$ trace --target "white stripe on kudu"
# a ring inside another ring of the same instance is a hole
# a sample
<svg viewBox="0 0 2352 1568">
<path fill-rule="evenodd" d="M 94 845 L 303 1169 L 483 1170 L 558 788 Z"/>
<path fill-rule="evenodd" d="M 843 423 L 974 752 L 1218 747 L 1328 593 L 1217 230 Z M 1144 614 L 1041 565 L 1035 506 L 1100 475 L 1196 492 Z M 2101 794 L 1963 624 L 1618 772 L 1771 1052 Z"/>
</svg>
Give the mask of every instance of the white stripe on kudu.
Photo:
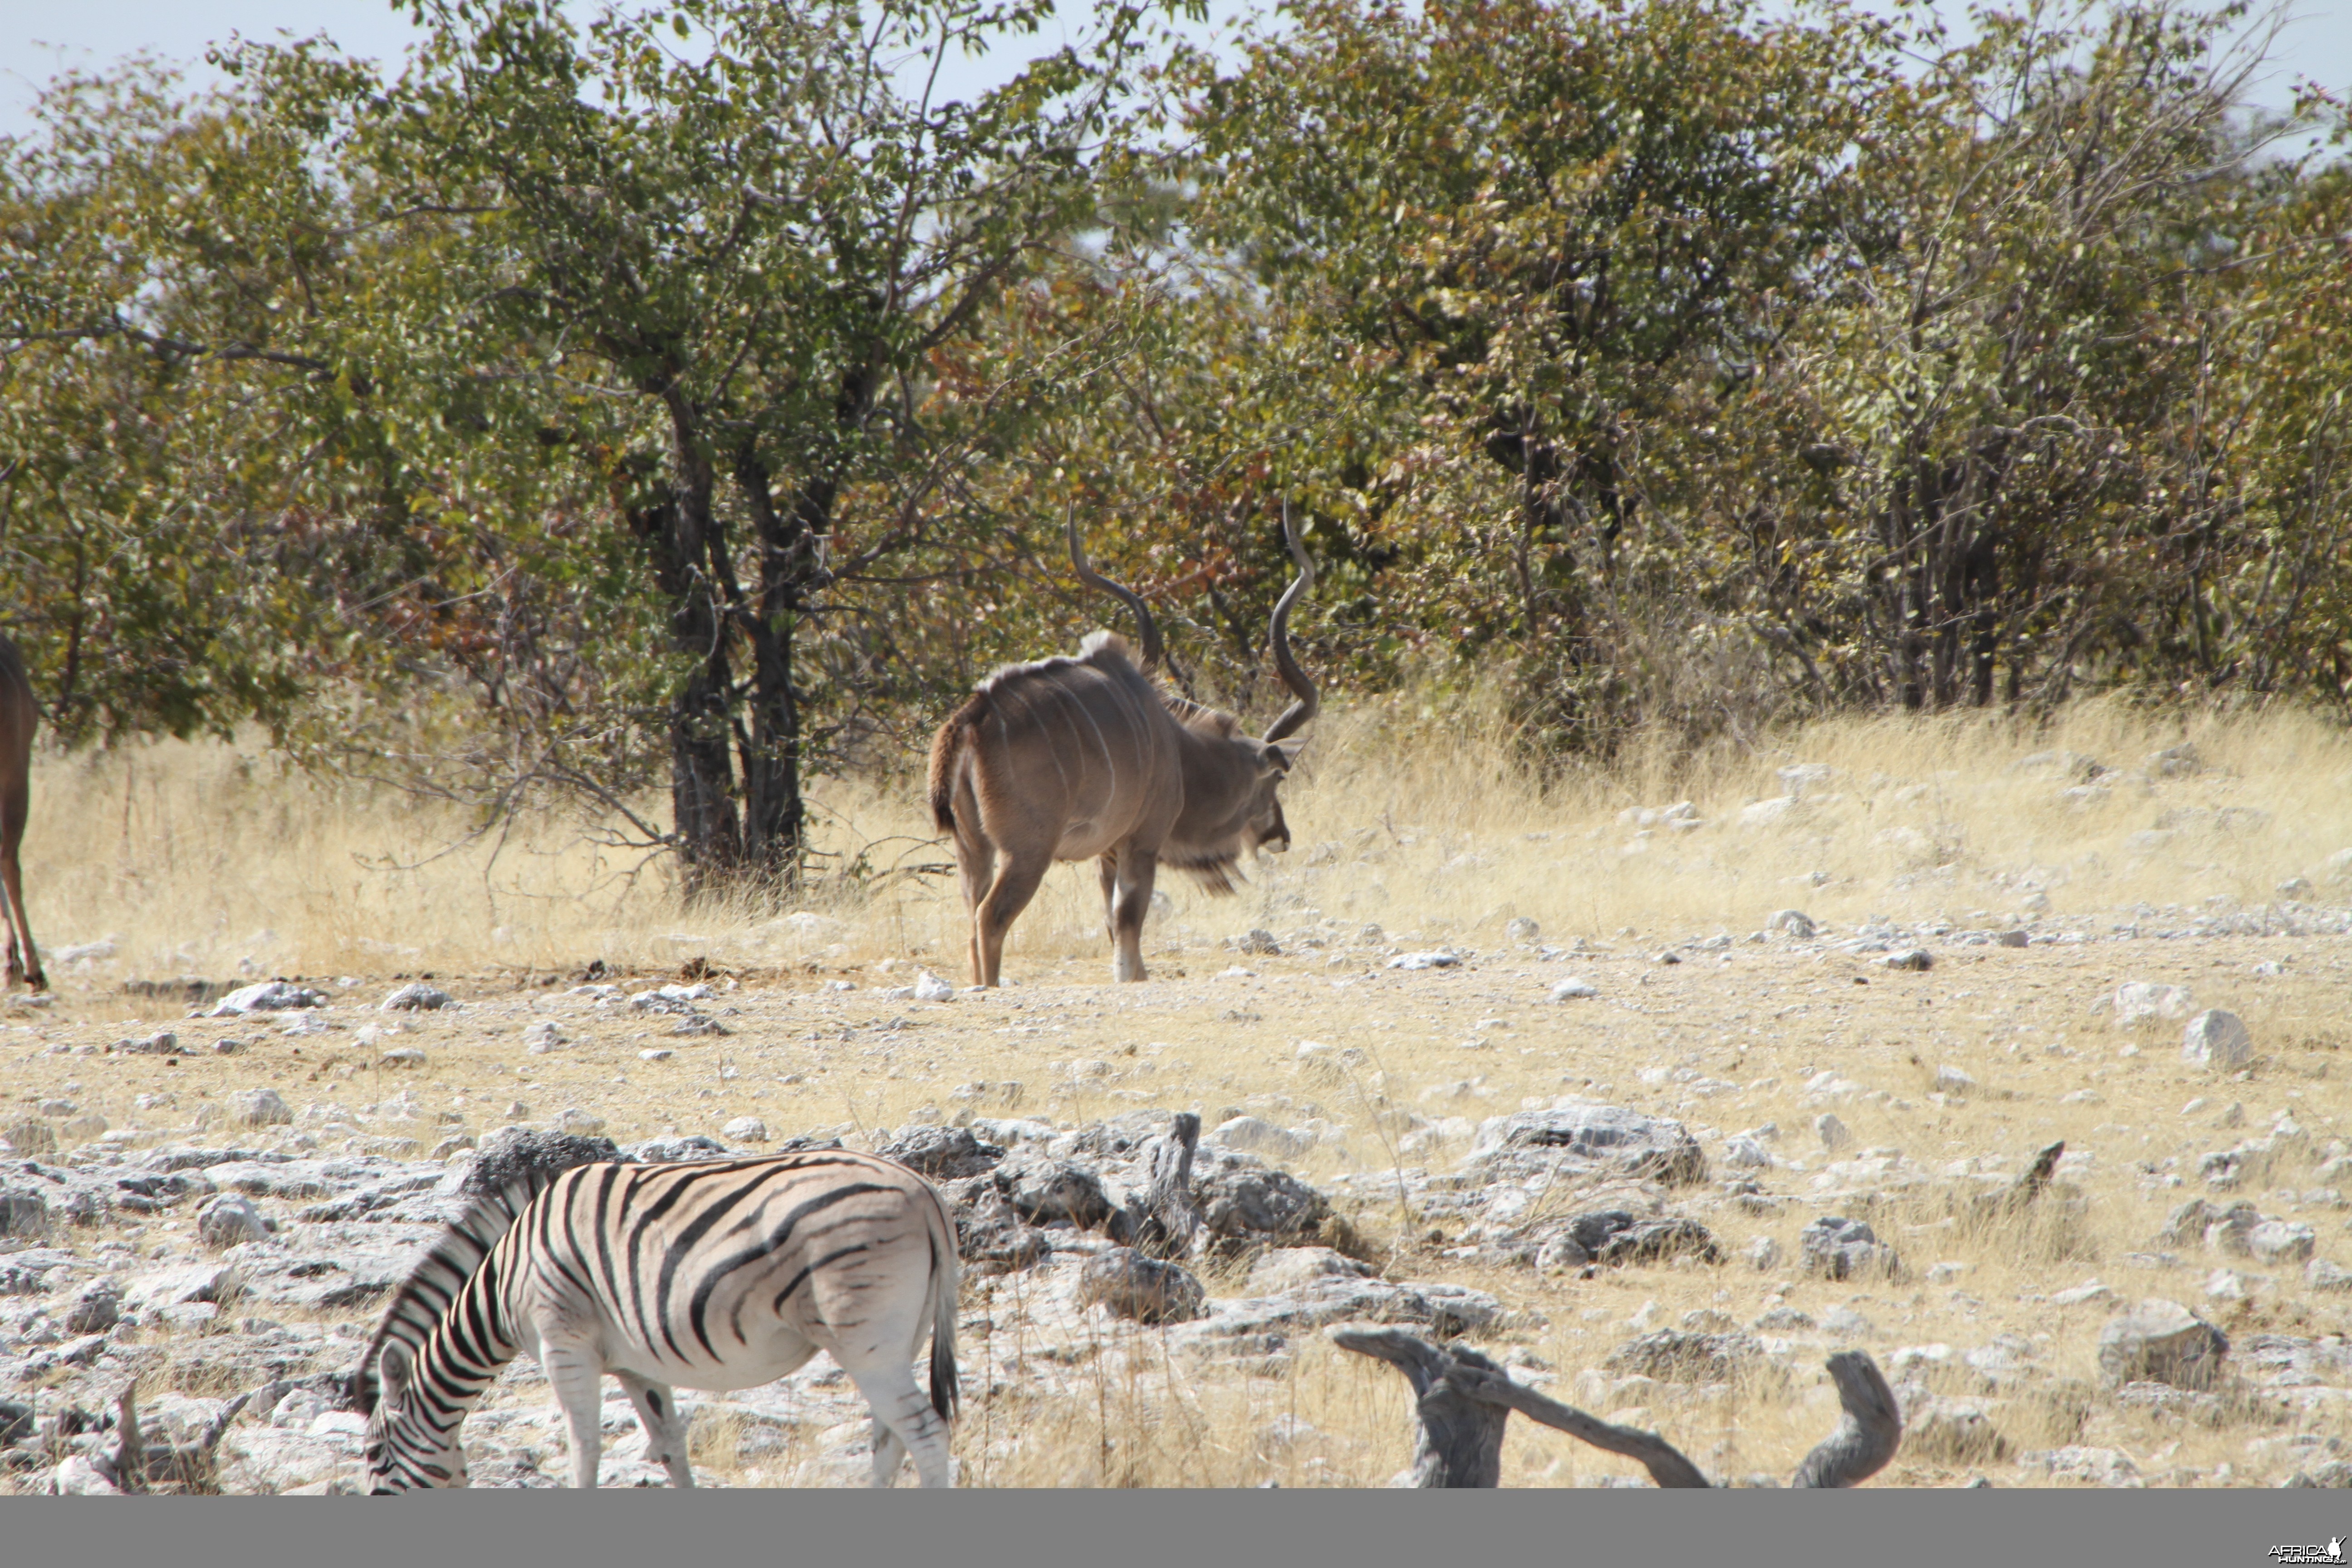
<svg viewBox="0 0 2352 1568">
<path fill-rule="evenodd" d="M 925 1486 L 951 1485 L 947 1425 L 956 1406 L 957 1236 L 943 1200 L 921 1176 L 887 1159 L 838 1149 L 673 1164 L 588 1163 L 480 1197 L 426 1254 L 395 1294 L 352 1381 L 357 1405 L 368 1417 L 366 1453 L 371 1489 L 379 1493 L 466 1485 L 459 1426 L 501 1368 L 521 1352 L 539 1360 L 568 1423 L 575 1487 L 595 1487 L 601 1449 L 601 1377 L 610 1372 L 627 1390 L 648 1435 L 647 1460 L 665 1465 L 676 1487 L 691 1486 L 686 1436 L 670 1386 L 727 1391 L 767 1384 L 797 1369 L 821 1349 L 831 1353 L 865 1395 L 874 1418 L 874 1482 L 887 1487 L 909 1454 Z M 911 1371 L 926 1331 L 931 1338 L 928 1399 Z"/>
</svg>

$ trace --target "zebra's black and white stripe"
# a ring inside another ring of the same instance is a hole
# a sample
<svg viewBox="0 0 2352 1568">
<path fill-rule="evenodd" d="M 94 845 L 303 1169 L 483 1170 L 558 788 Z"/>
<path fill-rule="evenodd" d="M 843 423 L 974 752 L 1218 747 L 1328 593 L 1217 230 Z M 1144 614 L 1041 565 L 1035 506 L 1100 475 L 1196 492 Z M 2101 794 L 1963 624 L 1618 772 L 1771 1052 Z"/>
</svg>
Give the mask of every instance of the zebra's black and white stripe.
<svg viewBox="0 0 2352 1568">
<path fill-rule="evenodd" d="M 958 1268 L 955 1227 L 940 1195 L 917 1173 L 880 1157 L 829 1149 L 768 1157 L 668 1164 L 590 1163 L 478 1199 L 419 1261 L 390 1303 L 352 1381 L 356 1404 L 368 1417 L 367 1463 L 374 1492 L 466 1485 L 458 1427 L 489 1383 L 520 1352 L 540 1361 L 568 1423 L 575 1486 L 594 1487 L 601 1448 L 601 1376 L 611 1372 L 629 1393 L 648 1435 L 647 1460 L 665 1464 L 676 1486 L 690 1486 L 685 1434 L 670 1385 L 728 1391 L 770 1383 L 827 1350 L 864 1393 L 874 1418 L 875 1483 L 887 1486 L 910 1454 L 925 1486 L 950 1485 L 947 1426 L 958 1397 L 954 1347 Z M 926 1330 L 932 1337 L 928 1399 L 911 1369 Z"/>
</svg>

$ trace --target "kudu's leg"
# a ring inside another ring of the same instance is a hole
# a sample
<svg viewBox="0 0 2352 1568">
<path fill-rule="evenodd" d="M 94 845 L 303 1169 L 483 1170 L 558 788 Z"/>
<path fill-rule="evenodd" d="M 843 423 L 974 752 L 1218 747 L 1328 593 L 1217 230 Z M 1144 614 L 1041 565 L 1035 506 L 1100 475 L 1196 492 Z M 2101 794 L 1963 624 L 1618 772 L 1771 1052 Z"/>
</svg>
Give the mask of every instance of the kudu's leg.
<svg viewBox="0 0 2352 1568">
<path fill-rule="evenodd" d="M 1105 853 L 1099 859 L 1098 867 L 1105 913 L 1107 937 L 1115 946 L 1118 939 L 1116 910 L 1116 899 L 1118 868 L 1116 849 Z"/>
<path fill-rule="evenodd" d="M 0 801 L 0 892 L 5 894 L 6 921 L 10 928 L 6 973 L 8 984 L 26 981 L 34 991 L 47 990 L 46 980 L 30 934 L 22 889 L 19 847 L 28 814 L 28 791 L 19 789 L 8 791 Z"/>
<path fill-rule="evenodd" d="M 975 939 L 979 951 L 981 975 L 976 984 L 991 986 L 999 985 L 1003 944 L 1012 923 L 1034 895 L 1051 864 L 1050 857 L 1042 855 L 1032 860 L 1008 852 L 975 916 Z"/>
<path fill-rule="evenodd" d="M 1114 980 L 1140 982 L 1148 977 L 1140 952 L 1140 934 L 1150 906 L 1156 873 L 1156 852 L 1122 846 L 1117 857 L 1117 900 L 1111 911 L 1112 934 L 1115 946 Z M 1107 862 L 1106 881 L 1109 881 L 1109 868 Z"/>
<path fill-rule="evenodd" d="M 991 888 L 996 869 L 996 857 L 993 846 L 983 837 L 958 831 L 955 847 L 962 891 L 970 922 L 969 953 L 972 984 L 978 985 L 993 984 L 983 962 L 980 917 L 980 909 Z"/>
</svg>

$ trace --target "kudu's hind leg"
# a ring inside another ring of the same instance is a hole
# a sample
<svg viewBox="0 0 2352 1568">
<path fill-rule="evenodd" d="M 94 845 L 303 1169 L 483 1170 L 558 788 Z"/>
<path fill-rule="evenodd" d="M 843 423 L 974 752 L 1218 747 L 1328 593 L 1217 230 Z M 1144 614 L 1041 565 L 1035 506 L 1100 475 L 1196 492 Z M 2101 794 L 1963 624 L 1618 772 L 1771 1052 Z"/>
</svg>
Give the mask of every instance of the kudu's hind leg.
<svg viewBox="0 0 2352 1568">
<path fill-rule="evenodd" d="M 995 849 L 987 840 L 959 832 L 955 845 L 961 888 L 968 912 L 970 933 L 968 946 L 972 984 L 992 984 L 993 980 L 983 962 L 980 914 L 982 904 L 989 893 L 996 869 Z"/>
<path fill-rule="evenodd" d="M 34 991 L 47 990 L 46 981 L 26 921 L 19 858 L 19 846 L 28 814 L 28 800 L 23 792 L 16 792 L 11 798 L 0 801 L 0 895 L 5 895 L 6 921 L 9 928 L 6 979 L 9 985 L 26 981 Z"/>
<path fill-rule="evenodd" d="M 1110 912 L 1114 945 L 1114 979 L 1118 982 L 1141 981 L 1148 978 L 1140 952 L 1140 933 L 1149 910 L 1156 873 L 1156 854 L 1122 847 L 1118 855 L 1116 900 Z M 1107 895 L 1113 870 L 1108 858 L 1106 864 Z"/>
<path fill-rule="evenodd" d="M 1009 927 L 1034 895 L 1052 862 L 1043 856 L 1034 861 L 1008 855 L 975 914 L 975 935 L 981 972 L 977 984 L 992 987 L 1000 984 L 1002 951 Z"/>
<path fill-rule="evenodd" d="M 1116 946 L 1118 939 L 1117 916 L 1118 860 L 1117 850 L 1107 852 L 1099 858 L 1098 868 L 1104 906 L 1107 938 Z"/>
</svg>

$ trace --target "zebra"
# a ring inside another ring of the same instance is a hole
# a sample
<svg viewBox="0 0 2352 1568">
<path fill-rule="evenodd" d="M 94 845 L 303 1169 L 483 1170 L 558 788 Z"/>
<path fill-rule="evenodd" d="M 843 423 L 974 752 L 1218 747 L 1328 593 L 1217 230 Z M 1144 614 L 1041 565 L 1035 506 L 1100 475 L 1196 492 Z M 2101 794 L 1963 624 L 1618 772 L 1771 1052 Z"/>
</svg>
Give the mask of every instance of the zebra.
<svg viewBox="0 0 2352 1568">
<path fill-rule="evenodd" d="M 873 1484 L 887 1488 L 910 1454 L 924 1487 L 952 1485 L 947 1433 L 956 1405 L 957 1230 L 940 1194 L 919 1174 L 879 1156 L 830 1149 L 683 1163 L 591 1163 L 478 1194 L 422 1257 L 393 1297 L 352 1380 L 353 1405 L 367 1417 L 366 1462 L 373 1493 L 467 1485 L 459 1426 L 501 1368 L 520 1353 L 532 1354 L 545 1372 L 570 1430 L 574 1487 L 595 1487 L 601 1451 L 601 1375 L 611 1372 L 627 1391 L 648 1436 L 647 1460 L 664 1465 L 674 1487 L 691 1487 L 686 1436 L 670 1385 L 729 1391 L 772 1382 L 828 1350 L 866 1397 L 873 1418 Z M 927 1325 L 931 1337 L 928 1401 L 911 1368 Z"/>
</svg>

